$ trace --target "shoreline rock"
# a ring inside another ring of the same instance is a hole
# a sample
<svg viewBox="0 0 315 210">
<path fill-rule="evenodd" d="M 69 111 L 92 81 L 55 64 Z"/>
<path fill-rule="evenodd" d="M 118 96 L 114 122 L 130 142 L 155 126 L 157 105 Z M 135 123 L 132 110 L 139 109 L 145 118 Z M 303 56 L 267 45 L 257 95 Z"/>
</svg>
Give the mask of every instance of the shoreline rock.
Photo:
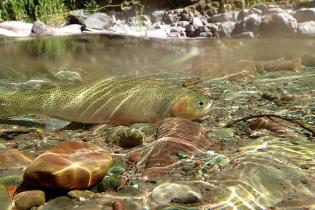
<svg viewBox="0 0 315 210">
<path fill-rule="evenodd" d="M 223 13 L 211 13 L 210 15 L 203 11 L 201 6 L 199 9 L 192 7 L 179 8 L 172 10 L 158 10 L 154 11 L 148 15 L 132 16 L 122 16 L 117 13 L 110 14 L 97 12 L 89 15 L 77 12 L 69 13 L 69 24 L 57 28 L 48 26 L 36 20 L 33 24 L 16 21 L 7 21 L 0 23 L 0 35 L 11 37 L 30 37 L 53 36 L 60 36 L 84 34 L 104 34 L 110 36 L 126 36 L 144 38 L 172 39 L 211 38 L 246 38 L 279 36 L 290 37 L 314 37 L 315 25 L 311 22 L 315 20 L 315 8 L 299 8 L 295 9 L 289 7 L 285 8 L 275 5 L 255 6 L 248 9 L 242 9 L 238 11 L 230 11 Z"/>
</svg>

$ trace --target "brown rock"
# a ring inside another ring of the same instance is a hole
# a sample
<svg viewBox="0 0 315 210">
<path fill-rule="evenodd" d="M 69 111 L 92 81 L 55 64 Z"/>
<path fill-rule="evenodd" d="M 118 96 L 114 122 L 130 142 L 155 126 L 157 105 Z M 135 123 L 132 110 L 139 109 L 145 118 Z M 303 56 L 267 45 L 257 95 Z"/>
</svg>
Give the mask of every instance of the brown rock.
<svg viewBox="0 0 315 210">
<path fill-rule="evenodd" d="M 266 129 L 272 132 L 283 134 L 281 133 L 287 133 L 288 131 L 284 127 L 268 118 L 259 118 L 251 122 L 250 127 L 253 130 Z"/>
<path fill-rule="evenodd" d="M 102 180 L 106 173 L 112 163 L 112 157 L 104 150 L 93 144 L 81 142 L 62 142 L 54 148 L 37 157 L 26 170 L 24 176 L 24 182 L 27 184 L 37 186 L 69 190 L 80 189 L 85 189 L 93 185 Z"/>
<path fill-rule="evenodd" d="M 1 150 L 0 155 L 0 168 L 5 168 L 10 167 L 8 168 L 15 167 L 20 167 L 27 166 L 31 163 L 32 159 L 31 158 L 24 155 L 24 154 L 17 150 L 13 149 L 9 149 L 9 150 L 2 152 Z"/>
<path fill-rule="evenodd" d="M 39 190 L 31 190 L 29 191 L 25 191 L 18 194 L 14 196 L 14 202 L 15 208 L 19 209 L 20 210 L 27 210 L 32 208 L 33 207 L 37 207 L 43 205 L 45 202 L 45 194 L 43 191 Z"/>
<path fill-rule="evenodd" d="M 114 202 L 112 206 L 113 210 L 125 210 L 126 209 L 125 206 L 124 202 L 119 200 L 118 200 Z"/>
<path fill-rule="evenodd" d="M 157 141 L 149 155 L 144 170 L 143 177 L 148 178 L 153 178 L 162 175 L 166 174 L 175 164 L 178 160 L 176 153 L 180 151 L 190 155 L 195 152 L 201 151 L 205 149 L 211 145 L 211 142 L 205 136 L 201 126 L 196 123 L 185 119 L 177 118 L 169 118 L 162 121 L 157 131 L 156 137 Z"/>
<path fill-rule="evenodd" d="M 128 161 L 129 164 L 135 164 L 141 160 L 141 155 L 138 153 L 133 153 L 133 154 L 129 156 Z"/>
</svg>

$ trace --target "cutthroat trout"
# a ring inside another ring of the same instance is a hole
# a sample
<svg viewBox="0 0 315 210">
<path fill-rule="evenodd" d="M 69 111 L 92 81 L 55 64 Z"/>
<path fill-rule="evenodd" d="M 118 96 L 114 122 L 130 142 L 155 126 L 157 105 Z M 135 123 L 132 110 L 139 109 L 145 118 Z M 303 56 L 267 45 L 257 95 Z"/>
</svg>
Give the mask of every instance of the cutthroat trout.
<svg viewBox="0 0 315 210">
<path fill-rule="evenodd" d="M 195 91 L 161 81 L 141 78 L 121 77 L 114 77 L 106 79 L 69 85 L 26 91 L 14 91 L 3 94 L 0 98 L 0 118 L 10 117 L 26 113 L 41 114 L 65 120 L 86 123 L 103 123 L 126 124 L 141 122 L 156 122 L 168 117 L 180 117 L 191 120 L 203 117 L 209 113 L 212 102 L 207 96 Z"/>
</svg>

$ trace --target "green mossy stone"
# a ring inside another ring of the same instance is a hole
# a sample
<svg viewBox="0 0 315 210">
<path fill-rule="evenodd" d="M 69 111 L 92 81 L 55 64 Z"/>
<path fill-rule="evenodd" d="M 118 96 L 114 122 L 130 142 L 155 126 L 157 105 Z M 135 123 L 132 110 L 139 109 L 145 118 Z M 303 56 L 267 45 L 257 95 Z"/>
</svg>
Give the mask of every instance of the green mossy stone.
<svg viewBox="0 0 315 210">
<path fill-rule="evenodd" d="M 23 180 L 23 176 L 14 175 L 10 175 L 8 176 L 0 177 L 0 184 L 7 186 L 17 186 L 21 184 L 22 184 Z"/>
<path fill-rule="evenodd" d="M 97 186 L 98 191 L 101 192 L 105 192 L 110 189 L 114 189 L 114 190 L 118 188 L 122 183 L 121 178 L 113 175 L 111 176 L 106 176 Z"/>
<path fill-rule="evenodd" d="M 0 209 L 3 210 L 8 210 L 12 208 L 12 203 L 9 195 L 7 191 L 5 186 L 0 184 Z"/>
<path fill-rule="evenodd" d="M 107 174 L 110 175 L 114 175 L 118 176 L 121 175 L 126 171 L 125 168 L 124 168 L 121 166 L 117 165 L 112 167 L 108 170 Z"/>
</svg>

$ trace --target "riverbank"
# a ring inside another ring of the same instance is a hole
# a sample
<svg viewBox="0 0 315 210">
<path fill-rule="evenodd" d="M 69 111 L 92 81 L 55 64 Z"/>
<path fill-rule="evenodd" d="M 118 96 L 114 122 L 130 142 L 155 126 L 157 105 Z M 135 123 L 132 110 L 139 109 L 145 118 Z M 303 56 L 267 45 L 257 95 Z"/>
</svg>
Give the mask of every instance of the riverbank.
<svg viewBox="0 0 315 210">
<path fill-rule="evenodd" d="M 0 23 L 0 35 L 11 37 L 30 37 L 53 36 L 59 36 L 79 34 L 100 34 L 126 36 L 148 38 L 171 39 L 212 38 L 235 38 L 278 37 L 315 37 L 315 7 L 308 7 L 304 8 L 293 6 L 288 6 L 269 4 L 260 4 L 246 9 L 242 9 L 220 13 L 212 11 L 207 4 L 205 5 L 194 4 L 187 7 L 169 10 L 157 10 L 153 11 L 149 14 L 139 13 L 135 15 L 129 15 L 125 13 L 117 12 L 97 12 L 90 14 L 83 10 L 77 10 L 68 13 L 65 22 L 56 27 L 50 26 L 38 21 L 32 23 L 28 23 L 16 21 L 6 21 Z"/>
</svg>

